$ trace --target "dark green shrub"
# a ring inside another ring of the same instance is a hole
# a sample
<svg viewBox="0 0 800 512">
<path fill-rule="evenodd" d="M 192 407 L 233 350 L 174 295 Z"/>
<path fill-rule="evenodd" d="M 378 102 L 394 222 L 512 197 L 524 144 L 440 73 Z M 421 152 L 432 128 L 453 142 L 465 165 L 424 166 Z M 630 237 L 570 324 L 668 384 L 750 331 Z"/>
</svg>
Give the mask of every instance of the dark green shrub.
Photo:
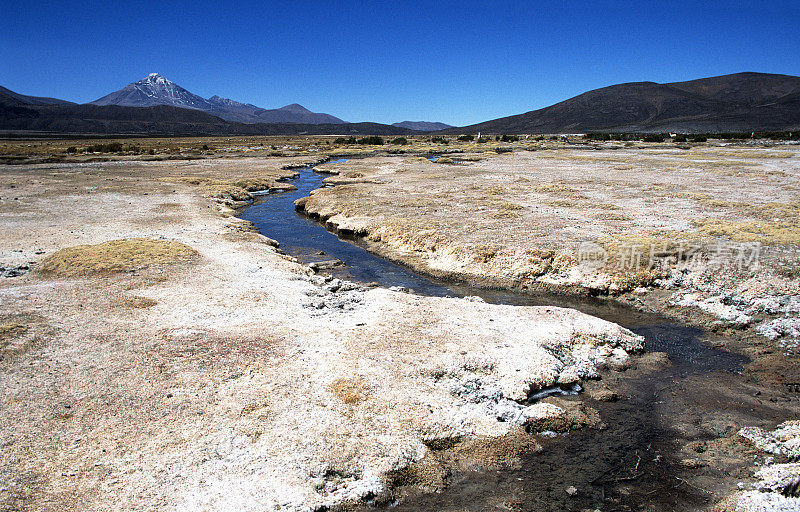
<svg viewBox="0 0 800 512">
<path fill-rule="evenodd" d="M 446 139 L 442 137 L 437 137 L 439 136 L 435 137 L 432 137 L 429 141 L 435 143 L 448 144 L 449 141 Z"/>
<path fill-rule="evenodd" d="M 607 133 L 588 133 L 584 135 L 584 139 L 590 140 L 601 141 L 611 141 L 611 135 Z"/>
<path fill-rule="evenodd" d="M 394 145 L 404 145 L 408 144 L 408 142 L 406 138 L 402 137 L 398 137 L 394 139 L 390 142 L 390 143 Z"/>
<path fill-rule="evenodd" d="M 107 153 L 115 152 L 119 152 L 123 150 L 123 144 L 116 142 L 104 144 L 96 144 L 88 146 L 85 150 L 86 152 Z"/>
<path fill-rule="evenodd" d="M 665 138 L 663 135 L 657 134 L 648 134 L 644 136 L 643 141 L 646 142 L 664 142 Z"/>
<path fill-rule="evenodd" d="M 707 142 L 707 137 L 704 135 L 698 135 L 693 137 L 692 142 L 696 142 L 700 143 L 703 142 Z"/>
<path fill-rule="evenodd" d="M 489 141 L 491 139 L 484 137 L 480 137 L 477 139 L 477 143 L 485 143 Z"/>
<path fill-rule="evenodd" d="M 356 138 L 351 136 L 350 138 L 340 137 L 336 138 L 334 141 L 335 144 L 356 144 L 357 142 Z"/>
<path fill-rule="evenodd" d="M 673 138 L 673 142 L 678 143 L 683 143 L 687 142 L 687 138 L 685 135 L 679 134 Z"/>
<path fill-rule="evenodd" d="M 66 153 L 74 154 L 77 153 L 77 149 L 75 146 L 71 146 L 66 149 Z"/>
<path fill-rule="evenodd" d="M 358 143 L 364 145 L 384 145 L 384 140 L 379 136 L 368 136 L 358 140 Z"/>
<path fill-rule="evenodd" d="M 470 135 L 462 135 L 457 138 L 458 141 L 466 142 L 475 140 L 474 139 L 474 136 Z"/>
<path fill-rule="evenodd" d="M 500 139 L 503 142 L 514 142 L 519 141 L 519 137 L 515 135 L 513 135 L 503 134 Z"/>
</svg>

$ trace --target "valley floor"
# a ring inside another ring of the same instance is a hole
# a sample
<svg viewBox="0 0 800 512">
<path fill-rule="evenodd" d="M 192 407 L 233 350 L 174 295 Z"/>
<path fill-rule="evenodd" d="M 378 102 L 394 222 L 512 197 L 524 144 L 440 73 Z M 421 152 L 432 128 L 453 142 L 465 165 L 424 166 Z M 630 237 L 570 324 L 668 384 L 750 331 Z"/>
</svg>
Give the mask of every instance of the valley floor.
<svg viewBox="0 0 800 512">
<path fill-rule="evenodd" d="M 232 210 L 256 190 L 285 188 L 293 167 L 321 161 L 324 155 L 256 156 L 234 149 L 228 155 L 190 160 L 120 158 L 0 165 L 0 418 L 0 510 L 313 510 L 376 499 L 389 502 L 400 483 L 435 490 L 447 477 L 433 453 L 450 449 L 481 466 L 511 466 L 542 449 L 532 432 L 600 426 L 596 410 L 579 399 L 552 398 L 530 404 L 530 392 L 602 376 L 611 388 L 629 371 L 642 373 L 660 367 L 659 355 L 638 356 L 643 338 L 624 328 L 570 309 L 489 305 L 478 300 L 427 297 L 326 279 L 285 256 Z M 798 418 L 798 403 L 783 386 L 799 381 L 796 356 L 798 292 L 797 256 L 785 252 L 798 244 L 798 153 L 785 148 L 650 149 L 516 151 L 510 154 L 466 152 L 443 164 L 412 156 L 380 156 L 323 165 L 338 186 L 319 190 L 299 207 L 326 220 L 331 228 L 363 235 L 378 252 L 430 273 L 519 290 L 571 288 L 612 295 L 732 334 L 722 341 L 755 359 L 748 369 L 754 384 L 733 390 L 731 400 L 754 400 L 756 390 L 772 411 L 756 426 L 745 413 L 724 414 L 704 458 L 731 456 L 740 473 L 714 479 L 716 501 L 730 493 L 758 455 L 736 432 L 743 427 L 774 428 L 780 421 Z M 734 259 L 743 250 L 744 264 L 714 260 L 708 242 L 728 240 Z M 659 262 L 626 266 L 626 254 L 647 249 L 657 243 Z M 701 248 L 688 257 L 677 244 Z M 611 391 L 589 384 L 595 398 Z"/>
</svg>

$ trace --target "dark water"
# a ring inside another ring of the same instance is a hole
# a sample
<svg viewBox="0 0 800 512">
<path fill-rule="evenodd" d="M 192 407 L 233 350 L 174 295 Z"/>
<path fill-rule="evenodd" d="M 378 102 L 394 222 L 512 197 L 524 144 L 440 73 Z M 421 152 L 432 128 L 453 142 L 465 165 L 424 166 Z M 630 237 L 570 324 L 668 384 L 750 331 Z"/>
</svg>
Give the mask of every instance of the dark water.
<svg viewBox="0 0 800 512">
<path fill-rule="evenodd" d="M 240 217 L 253 223 L 261 233 L 279 242 L 282 250 L 305 263 L 335 259 L 343 261 L 347 266 L 336 276 L 364 283 L 376 282 L 385 287 L 399 286 L 409 288 L 420 294 L 435 296 L 456 295 L 445 285 L 436 283 L 424 277 L 372 254 L 357 246 L 341 239 L 328 231 L 318 222 L 296 212 L 293 201 L 309 195 L 311 191 L 320 188 L 325 175 L 314 172 L 311 168 L 300 168 L 298 178 L 289 181 L 297 187 L 297 191 L 278 192 L 261 197 L 243 212 Z"/>
<path fill-rule="evenodd" d="M 708 336 L 702 330 L 680 324 L 658 315 L 645 313 L 607 299 L 553 294 L 527 295 L 473 288 L 462 283 L 447 282 L 424 276 L 374 255 L 360 247 L 329 232 L 318 222 L 295 212 L 294 201 L 320 187 L 324 176 L 304 167 L 293 182 L 299 190 L 271 194 L 260 199 L 242 213 L 241 217 L 254 223 L 261 233 L 278 241 L 284 251 L 307 263 L 335 258 L 345 262 L 347 267 L 339 276 L 363 282 L 375 282 L 384 287 L 398 286 L 408 288 L 419 294 L 438 296 L 480 296 L 488 303 L 569 307 L 622 325 L 645 337 L 648 351 L 667 352 L 673 366 L 627 382 L 634 391 L 628 399 L 613 403 L 592 402 L 608 427 L 603 430 L 585 429 L 552 439 L 542 439 L 543 451 L 525 459 L 522 468 L 494 471 L 479 470 L 453 473 L 447 488 L 442 493 L 426 493 L 410 490 L 399 503 L 371 504 L 365 508 L 392 508 L 396 510 L 527 510 L 534 511 L 593 510 L 694 510 L 710 504 L 710 497 L 681 483 L 678 466 L 670 458 L 678 446 L 675 434 L 670 430 L 671 419 L 663 416 L 663 399 L 658 393 L 666 387 L 690 375 L 719 375 L 739 372 L 746 361 L 744 357 L 713 348 L 703 341 Z M 578 487 L 579 493 L 573 496 L 564 491 L 569 484 Z"/>
</svg>

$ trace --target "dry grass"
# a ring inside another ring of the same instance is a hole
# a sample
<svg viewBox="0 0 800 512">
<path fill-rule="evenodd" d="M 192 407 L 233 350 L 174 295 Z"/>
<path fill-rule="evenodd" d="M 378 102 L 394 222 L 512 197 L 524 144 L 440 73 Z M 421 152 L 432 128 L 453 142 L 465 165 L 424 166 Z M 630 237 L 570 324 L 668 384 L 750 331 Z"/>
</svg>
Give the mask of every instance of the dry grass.
<svg viewBox="0 0 800 512">
<path fill-rule="evenodd" d="M 194 249 L 182 243 L 174 241 L 139 238 L 130 238 L 105 242 L 94 245 L 80 245 L 59 250 L 46 258 L 43 263 L 40 271 L 46 274 L 65 277 L 103 273 L 128 272 L 154 266 L 190 262 L 196 260 L 199 255 Z"/>
<path fill-rule="evenodd" d="M 533 189 L 536 192 L 561 197 L 579 199 L 587 197 L 576 189 L 564 183 L 554 182 L 537 186 Z"/>
<path fill-rule="evenodd" d="M 124 295 L 117 302 L 118 306 L 129 309 L 146 309 L 155 306 L 159 302 L 151 298 L 133 295 L 134 296 Z"/>
<path fill-rule="evenodd" d="M 732 221 L 721 219 L 702 219 L 694 222 L 700 232 L 712 236 L 721 236 L 737 242 L 757 242 L 768 245 L 783 245 L 800 244 L 800 225 L 795 217 L 787 219 L 777 219 L 773 221 Z"/>
<path fill-rule="evenodd" d="M 28 331 L 28 327 L 22 324 L 13 322 L 11 323 L 6 323 L 0 324 L 0 343 L 2 343 L 13 338 L 19 337 L 23 335 Z"/>
<path fill-rule="evenodd" d="M 344 403 L 352 406 L 360 404 L 370 396 L 371 391 L 365 381 L 360 378 L 357 377 L 353 378 L 341 378 L 334 381 L 328 386 L 331 393 Z"/>
<path fill-rule="evenodd" d="M 580 206 L 580 203 L 571 200 L 561 199 L 553 200 L 547 201 L 547 203 L 550 206 L 560 208 L 574 208 Z"/>
<path fill-rule="evenodd" d="M 593 217 L 599 220 L 614 221 L 629 221 L 633 219 L 629 216 L 624 214 L 618 213 L 606 212 L 602 212 L 593 215 Z"/>
</svg>

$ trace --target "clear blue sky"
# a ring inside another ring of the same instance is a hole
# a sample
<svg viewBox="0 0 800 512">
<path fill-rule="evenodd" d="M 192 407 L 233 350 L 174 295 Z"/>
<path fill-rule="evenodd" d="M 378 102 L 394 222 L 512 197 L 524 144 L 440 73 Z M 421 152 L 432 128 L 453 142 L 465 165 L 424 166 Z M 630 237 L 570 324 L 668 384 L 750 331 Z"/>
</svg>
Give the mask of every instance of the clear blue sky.
<svg viewBox="0 0 800 512">
<path fill-rule="evenodd" d="M 189 2 L 35 2 L 0 0 L 0 85 L 24 94 L 53 96 L 78 102 L 89 102 L 155 71 L 204 98 L 216 94 L 271 109 L 293 102 L 352 121 L 431 120 L 463 125 L 543 107 L 593 88 L 629 81 L 678 81 L 743 71 L 755 71 L 800 75 L 800 1 L 742 2 L 611 1 L 571 2 L 458 2 L 397 0 L 389 2 L 236 2 L 231 5 L 201 0 Z"/>
</svg>

